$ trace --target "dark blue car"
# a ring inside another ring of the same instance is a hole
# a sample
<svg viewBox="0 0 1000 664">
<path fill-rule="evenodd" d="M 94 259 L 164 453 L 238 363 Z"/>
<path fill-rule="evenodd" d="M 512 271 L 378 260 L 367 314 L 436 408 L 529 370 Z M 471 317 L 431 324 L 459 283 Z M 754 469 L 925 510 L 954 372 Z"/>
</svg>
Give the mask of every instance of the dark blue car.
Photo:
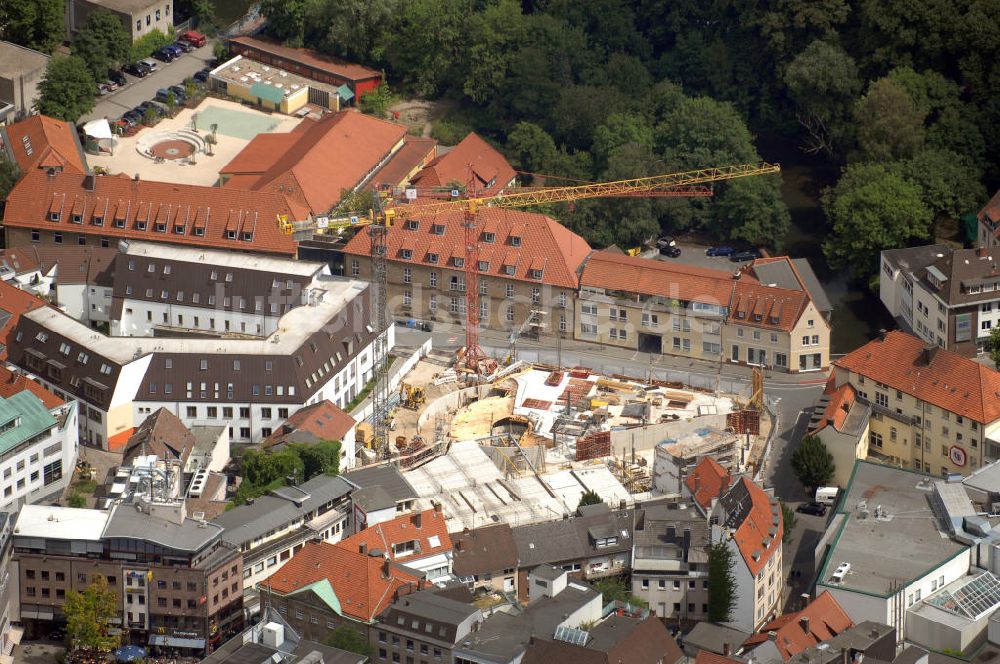
<svg viewBox="0 0 1000 664">
<path fill-rule="evenodd" d="M 735 253 L 735 248 L 730 246 L 714 246 L 708 248 L 706 251 L 706 255 L 712 257 L 723 257 L 730 256 Z"/>
</svg>

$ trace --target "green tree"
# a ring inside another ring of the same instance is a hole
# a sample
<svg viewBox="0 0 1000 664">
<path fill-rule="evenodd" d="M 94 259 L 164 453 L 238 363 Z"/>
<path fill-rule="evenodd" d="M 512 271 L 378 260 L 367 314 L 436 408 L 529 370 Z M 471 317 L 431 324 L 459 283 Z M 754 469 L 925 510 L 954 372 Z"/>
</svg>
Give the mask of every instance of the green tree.
<svg viewBox="0 0 1000 664">
<path fill-rule="evenodd" d="M 107 76 L 109 70 L 119 68 L 128 61 L 131 53 L 132 42 L 131 35 L 126 31 L 118 17 L 104 9 L 99 9 L 90 14 L 86 22 L 78 31 L 72 43 L 72 53 L 82 58 L 86 63 L 95 81 L 103 81 Z"/>
<path fill-rule="evenodd" d="M 725 623 L 731 620 L 733 611 L 738 600 L 735 575 L 733 569 L 735 562 L 733 552 L 724 540 L 709 545 L 708 568 L 708 618 L 709 622 Z"/>
<path fill-rule="evenodd" d="M 304 474 L 303 479 L 308 480 L 321 474 L 336 475 L 339 471 L 341 447 L 340 441 L 323 441 L 313 444 L 295 444 L 289 447 L 302 461 Z"/>
<path fill-rule="evenodd" d="M 920 187 L 924 204 L 935 217 L 943 217 L 957 219 L 964 213 L 976 213 L 986 198 L 986 190 L 982 183 L 982 172 L 978 165 L 966 156 L 942 149 L 923 149 L 911 159 L 900 163 L 898 169 L 904 178 Z"/>
<path fill-rule="evenodd" d="M 403 87 L 419 95 L 432 96 L 440 93 L 464 79 L 469 16 L 468 5 L 460 0 L 409 0 L 398 6 L 395 29 L 385 32 L 381 37 L 380 45 L 389 69 L 399 78 Z"/>
<path fill-rule="evenodd" d="M 590 505 L 600 504 L 604 502 L 601 498 L 595 491 L 588 489 L 581 496 L 578 506 L 579 507 Z"/>
<path fill-rule="evenodd" d="M 85 62 L 76 55 L 66 57 L 54 57 L 50 60 L 43 79 L 38 86 L 39 95 L 36 105 L 42 114 L 74 123 L 81 116 L 93 109 L 96 90 L 96 84 Z"/>
<path fill-rule="evenodd" d="M 807 435 L 802 438 L 801 444 L 793 453 L 791 459 L 792 468 L 800 482 L 810 490 L 829 485 L 833 479 L 835 471 L 835 466 L 833 458 L 823 442 L 815 435 Z"/>
<path fill-rule="evenodd" d="M 783 521 L 783 536 L 782 543 L 785 545 L 791 544 L 793 540 L 793 531 L 797 523 L 797 517 L 795 511 L 789 506 L 783 502 L 780 502 L 781 506 Z"/>
<path fill-rule="evenodd" d="M 616 151 L 629 144 L 634 144 L 652 149 L 654 142 L 654 134 L 652 125 L 647 117 L 633 112 L 611 114 L 604 122 L 594 127 L 592 151 L 595 168 L 601 170 L 607 168 L 611 155 Z"/>
<path fill-rule="evenodd" d="M 463 92 L 476 104 L 486 104 L 499 94 L 518 47 L 524 39 L 525 29 L 520 2 L 513 0 L 496 0 L 486 4 L 482 10 L 472 14 L 469 21 L 469 44 L 465 62 L 466 75 L 463 84 Z"/>
<path fill-rule="evenodd" d="M 151 126 L 155 125 L 158 118 L 158 115 L 156 111 L 153 107 L 148 107 L 143 111 L 142 121 L 144 125 Z"/>
<path fill-rule="evenodd" d="M 165 99 L 165 103 L 167 107 L 170 114 L 173 115 L 177 105 L 177 99 L 176 95 L 174 91 L 168 89 L 168 91 Z"/>
<path fill-rule="evenodd" d="M 200 32 L 211 35 L 216 33 L 219 29 L 218 20 L 212 0 L 192 0 L 191 5 L 191 10 L 196 26 Z"/>
<path fill-rule="evenodd" d="M 359 106 L 362 112 L 373 115 L 380 118 L 384 118 L 387 116 L 389 109 L 395 102 L 395 98 L 390 89 L 387 83 L 383 81 L 378 87 L 361 95 L 359 102 Z"/>
<path fill-rule="evenodd" d="M 987 342 L 987 348 L 989 352 L 991 361 L 993 361 L 996 369 L 1000 371 L 1000 327 L 991 328 Z"/>
<path fill-rule="evenodd" d="M 854 103 L 861 89 L 861 83 L 854 59 L 840 47 L 817 39 L 792 60 L 785 71 L 784 80 L 796 108 L 796 118 L 807 134 L 805 145 L 806 152 L 823 152 L 830 155 L 846 148 L 846 143 L 852 131 L 851 112 Z"/>
<path fill-rule="evenodd" d="M 262 0 L 259 6 L 260 14 L 266 18 L 269 32 L 276 38 L 282 41 L 287 45 L 295 47 L 302 46 L 305 30 L 305 18 L 306 4 L 305 0 Z"/>
<path fill-rule="evenodd" d="M 293 475 L 301 481 L 304 477 L 304 465 L 300 457 L 294 450 L 288 449 L 273 453 L 265 451 L 248 450 L 241 459 L 241 465 L 243 481 L 258 486 L 265 486 L 276 480 L 282 479 Z"/>
<path fill-rule="evenodd" d="M 198 87 L 196 82 L 192 77 L 188 77 L 183 82 L 185 94 L 188 99 L 192 99 L 198 91 Z"/>
<path fill-rule="evenodd" d="M 922 148 L 925 137 L 924 121 L 926 116 L 914 103 L 905 89 L 890 78 L 882 78 L 870 85 L 867 94 L 858 101 L 855 110 L 857 140 L 864 158 L 873 161 L 888 161 L 911 158 Z"/>
<path fill-rule="evenodd" d="M 6 40 L 45 53 L 52 53 L 65 37 L 65 9 L 63 0 L 14 0 L 0 3 L 0 35 Z"/>
<path fill-rule="evenodd" d="M 369 642 L 361 633 L 347 625 L 340 625 L 326 638 L 322 641 L 325 645 L 361 655 L 370 657 L 373 653 L 373 649 Z"/>
<path fill-rule="evenodd" d="M 756 246 L 767 246 L 777 250 L 781 248 L 790 227 L 790 214 L 780 192 L 780 175 L 766 175 L 739 179 L 728 183 L 716 198 L 712 209 L 717 221 L 709 230 L 722 239 L 738 241 Z"/>
<path fill-rule="evenodd" d="M 108 650 L 117 647 L 120 642 L 120 635 L 110 634 L 111 622 L 118 614 L 118 607 L 115 593 L 108 585 L 106 578 L 100 574 L 91 575 L 92 583 L 82 592 L 71 590 L 67 592 L 63 608 L 67 621 L 67 635 L 71 643 L 78 643 L 81 647 L 91 650 Z"/>
<path fill-rule="evenodd" d="M 75 490 L 67 497 L 67 506 L 75 508 L 82 508 L 86 507 L 86 498 L 82 494 Z"/>
<path fill-rule="evenodd" d="M 328 53 L 355 61 L 377 62 L 382 60 L 379 41 L 382 35 L 392 30 L 400 0 L 326 0 L 307 3 L 305 8 L 306 38 L 307 43 Z"/>
<path fill-rule="evenodd" d="M 551 173 L 554 166 L 559 156 L 559 151 L 552 137 L 538 125 L 527 122 L 518 122 L 508 134 L 505 148 L 508 156 L 518 170 L 534 173 L 545 174 Z M 532 184 L 544 185 L 544 177 L 537 181 L 532 179 Z"/>
<path fill-rule="evenodd" d="M 10 192 L 20 177 L 20 172 L 16 162 L 7 158 L 6 153 L 0 156 L 0 203 L 5 201 Z"/>
<path fill-rule="evenodd" d="M 602 604 L 606 605 L 611 602 L 616 601 L 630 604 L 634 606 L 646 607 L 649 604 L 644 600 L 632 594 L 626 586 L 623 580 L 617 577 L 608 577 L 600 580 L 593 584 L 594 589 L 602 594 Z"/>
<path fill-rule="evenodd" d="M 229 53 L 228 47 L 224 41 L 217 41 L 213 47 L 213 55 L 217 63 L 221 63 L 229 58 Z"/>
<path fill-rule="evenodd" d="M 908 181 L 884 164 L 857 164 L 846 168 L 836 186 L 825 190 L 822 196 L 822 207 L 832 227 L 832 231 L 822 247 L 830 266 L 836 269 L 846 268 L 855 280 L 864 281 L 877 270 L 880 250 L 903 247 L 912 241 L 929 239 L 933 214 L 925 204 L 920 187 Z"/>
</svg>

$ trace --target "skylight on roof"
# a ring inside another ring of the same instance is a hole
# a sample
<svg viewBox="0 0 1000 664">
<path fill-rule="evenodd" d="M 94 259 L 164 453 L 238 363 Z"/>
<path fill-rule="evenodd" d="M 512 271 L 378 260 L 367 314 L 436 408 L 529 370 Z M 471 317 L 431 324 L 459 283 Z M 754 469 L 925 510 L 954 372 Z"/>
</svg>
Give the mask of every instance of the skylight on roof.
<svg viewBox="0 0 1000 664">
<path fill-rule="evenodd" d="M 972 620 L 977 620 L 996 609 L 1000 602 L 1000 581 L 991 572 L 986 572 L 951 590 L 944 591 L 927 599 L 928 603 L 951 613 L 968 618 Z"/>
</svg>

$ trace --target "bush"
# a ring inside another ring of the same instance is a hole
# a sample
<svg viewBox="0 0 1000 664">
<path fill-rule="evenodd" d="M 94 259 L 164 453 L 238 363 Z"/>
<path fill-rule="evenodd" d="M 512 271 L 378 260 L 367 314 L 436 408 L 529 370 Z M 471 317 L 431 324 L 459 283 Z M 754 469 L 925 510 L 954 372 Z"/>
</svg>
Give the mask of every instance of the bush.
<svg viewBox="0 0 1000 664">
<path fill-rule="evenodd" d="M 174 42 L 174 31 L 172 26 L 167 34 L 159 30 L 154 30 L 133 43 L 131 49 L 131 63 L 149 57 L 157 50 L 161 47 Z"/>
</svg>

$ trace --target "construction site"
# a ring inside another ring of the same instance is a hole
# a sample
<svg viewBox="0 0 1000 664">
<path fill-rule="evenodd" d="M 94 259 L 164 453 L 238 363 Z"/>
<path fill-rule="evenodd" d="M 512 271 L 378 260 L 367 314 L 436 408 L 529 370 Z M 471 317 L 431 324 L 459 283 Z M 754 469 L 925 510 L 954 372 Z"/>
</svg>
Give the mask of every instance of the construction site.
<svg viewBox="0 0 1000 664">
<path fill-rule="evenodd" d="M 760 464 L 773 421 L 762 405 L 762 376 L 746 394 L 717 394 L 660 382 L 648 383 L 628 376 L 600 376 L 585 368 L 562 369 L 519 363 L 498 370 L 488 379 L 449 367 L 446 361 L 429 358 L 419 361 L 399 385 L 398 403 L 391 416 L 392 457 L 423 500 L 444 500 L 451 532 L 501 521 L 516 525 L 551 520 L 574 512 L 584 492 L 593 491 L 611 505 L 630 505 L 639 500 L 680 491 L 678 483 L 702 456 L 711 455 L 733 472 L 753 472 Z"/>
</svg>

